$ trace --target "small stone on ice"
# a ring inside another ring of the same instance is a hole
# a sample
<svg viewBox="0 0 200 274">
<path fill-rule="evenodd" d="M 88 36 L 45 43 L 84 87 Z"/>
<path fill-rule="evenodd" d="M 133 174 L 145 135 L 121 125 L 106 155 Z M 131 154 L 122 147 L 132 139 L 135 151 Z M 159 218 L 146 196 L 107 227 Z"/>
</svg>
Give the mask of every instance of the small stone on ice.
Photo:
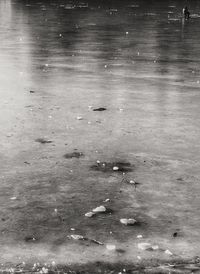
<svg viewBox="0 0 200 274">
<path fill-rule="evenodd" d="M 122 218 L 121 220 L 120 218 L 120 222 L 125 225 L 132 225 L 136 223 L 137 221 L 134 219 L 129 218 L 129 219 Z"/>
<path fill-rule="evenodd" d="M 73 235 L 70 235 L 72 239 L 77 240 L 84 240 L 84 237 L 81 235 L 71 234 Z"/>
<path fill-rule="evenodd" d="M 115 171 L 119 170 L 119 167 L 115 166 L 113 168 L 114 172 Z"/>
<path fill-rule="evenodd" d="M 107 244 L 106 246 L 106 250 L 107 249 L 111 251 L 116 249 L 116 246 L 111 244 Z"/>
<path fill-rule="evenodd" d="M 91 210 L 96 213 L 105 212 L 106 212 L 106 207 L 104 206 L 98 206 L 100 207 L 96 207 L 95 209 Z"/>
<path fill-rule="evenodd" d="M 173 254 L 171 251 L 167 250 L 165 250 L 165 254 L 172 256 Z"/>
</svg>

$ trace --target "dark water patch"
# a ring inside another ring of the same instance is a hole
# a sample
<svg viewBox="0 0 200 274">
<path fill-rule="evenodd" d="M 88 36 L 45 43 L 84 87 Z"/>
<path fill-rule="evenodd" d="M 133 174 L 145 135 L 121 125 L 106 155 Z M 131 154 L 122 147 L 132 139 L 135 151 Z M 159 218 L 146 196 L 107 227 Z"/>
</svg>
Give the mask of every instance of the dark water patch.
<svg viewBox="0 0 200 274">
<path fill-rule="evenodd" d="M 99 108 L 93 109 L 93 111 L 104 111 L 108 109 L 101 107 Z"/>
<path fill-rule="evenodd" d="M 64 158 L 68 159 L 77 158 L 84 157 L 84 154 L 82 152 L 78 152 L 77 151 L 70 153 L 66 153 L 64 156 Z"/>
<path fill-rule="evenodd" d="M 41 143 L 41 144 L 52 143 L 52 141 L 50 140 L 48 140 L 44 138 L 38 138 L 34 141 Z"/>
<path fill-rule="evenodd" d="M 108 172 L 132 172 L 133 170 L 133 168 L 129 162 L 103 162 L 101 163 L 96 163 L 95 165 L 91 165 L 90 168 L 95 171 Z"/>
</svg>

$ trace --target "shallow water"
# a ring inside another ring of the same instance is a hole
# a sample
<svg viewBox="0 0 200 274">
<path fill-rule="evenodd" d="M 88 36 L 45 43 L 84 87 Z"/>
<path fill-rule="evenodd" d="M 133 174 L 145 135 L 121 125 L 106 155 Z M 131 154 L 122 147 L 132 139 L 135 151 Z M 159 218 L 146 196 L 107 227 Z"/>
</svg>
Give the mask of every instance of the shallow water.
<svg viewBox="0 0 200 274">
<path fill-rule="evenodd" d="M 0 210 L 2 215 L 0 240 L 2 245 L 1 256 L 3 261 L 29 259 L 56 260 L 60 262 L 86 261 L 100 259 L 115 260 L 123 259 L 137 260 L 137 255 L 151 257 L 147 251 L 141 253 L 137 247 L 137 234 L 143 234 L 145 241 L 160 245 L 165 249 L 169 248 L 179 256 L 187 257 L 197 255 L 199 251 L 198 241 L 200 222 L 198 217 L 200 206 L 198 195 L 199 191 L 200 129 L 199 131 L 200 75 L 199 65 L 200 59 L 200 6 L 197 0 L 190 3 L 191 18 L 188 22 L 181 19 L 182 3 L 178 1 L 152 2 L 138 1 L 93 1 L 85 3 L 77 1 L 20 1 L 0 0 L 0 83 L 1 100 L 0 104 L 1 158 Z M 106 253 L 105 248 L 70 242 L 66 236 L 72 233 L 82 234 L 107 243 L 114 243 L 127 252 L 118 254 Z M 137 188 L 121 183 L 124 174 L 112 171 L 112 163 L 127 162 L 131 164 L 131 171 L 124 176 L 140 182 Z M 94 219 L 87 219 L 84 214 L 101 203 L 107 198 L 111 199 L 109 206 L 114 212 L 110 215 L 102 215 Z M 123 217 L 133 217 L 139 220 L 140 225 L 134 228 L 122 227 L 118 221 Z M 106 172 L 90 168 L 98 161 L 109 163 Z M 93 108 L 106 107 L 104 112 L 93 112 Z M 152 256 L 168 259 L 166 255 L 156 253 Z M 48 142 L 42 144 L 37 142 L 38 138 L 45 138 Z M 64 157 L 67 153 L 84 157 L 68 157 Z M 171 236 L 178 231 L 179 236 L 175 239 Z M 37 239 L 33 243 L 31 237 Z"/>
</svg>

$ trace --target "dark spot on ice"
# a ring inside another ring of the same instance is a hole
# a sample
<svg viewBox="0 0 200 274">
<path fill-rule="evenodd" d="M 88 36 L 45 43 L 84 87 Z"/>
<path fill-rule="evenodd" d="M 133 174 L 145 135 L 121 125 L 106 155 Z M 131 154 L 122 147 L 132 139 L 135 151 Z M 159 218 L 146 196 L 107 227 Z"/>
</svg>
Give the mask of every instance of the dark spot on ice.
<svg viewBox="0 0 200 274">
<path fill-rule="evenodd" d="M 35 91 L 31 90 L 30 89 L 30 93 L 35 93 Z"/>
<path fill-rule="evenodd" d="M 91 169 L 96 171 L 107 172 L 131 172 L 133 170 L 131 164 L 128 162 L 101 162 L 103 163 L 98 163 L 94 165 L 90 166 Z M 119 168 L 116 170 L 112 169 L 114 168 Z"/>
<path fill-rule="evenodd" d="M 104 111 L 108 109 L 101 107 L 99 108 L 93 109 L 93 111 Z"/>
<path fill-rule="evenodd" d="M 127 252 L 123 249 L 117 248 L 119 249 L 116 249 L 117 252 L 122 254 L 123 253 Z"/>
<path fill-rule="evenodd" d="M 47 144 L 52 143 L 52 141 L 44 139 L 45 138 L 37 138 L 35 141 L 42 144 Z"/>
<path fill-rule="evenodd" d="M 177 231 L 176 233 L 175 231 L 173 234 L 173 237 L 177 237 L 178 235 Z"/>
<path fill-rule="evenodd" d="M 178 179 L 177 177 L 177 181 L 183 181 L 183 178 L 179 177 Z"/>
<path fill-rule="evenodd" d="M 66 153 L 64 156 L 64 158 L 69 159 L 73 158 L 77 158 L 84 157 L 84 154 L 81 152 L 75 152 L 77 151 L 70 153 Z"/>
</svg>

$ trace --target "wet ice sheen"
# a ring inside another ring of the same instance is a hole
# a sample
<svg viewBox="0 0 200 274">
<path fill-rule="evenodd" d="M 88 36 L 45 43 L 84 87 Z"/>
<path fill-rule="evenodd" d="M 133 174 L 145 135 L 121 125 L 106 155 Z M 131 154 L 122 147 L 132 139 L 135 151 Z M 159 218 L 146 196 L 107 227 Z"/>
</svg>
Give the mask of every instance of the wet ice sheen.
<svg viewBox="0 0 200 274">
<path fill-rule="evenodd" d="M 15 262 L 22 261 L 18 257 L 29 260 L 32 252 L 45 261 L 47 254 L 61 263 L 67 259 L 71 262 L 93 260 L 99 260 L 106 251 L 99 244 L 92 246 L 79 246 L 77 253 L 76 241 L 65 242 L 71 230 L 90 239 L 97 239 L 108 244 L 108 249 L 114 252 L 107 252 L 107 261 L 114 260 L 116 253 L 112 239 L 116 239 L 116 246 L 124 250 L 123 242 L 127 244 L 125 252 L 121 252 L 122 259 L 141 260 L 143 253 L 138 255 L 137 241 L 152 242 L 154 247 L 162 245 L 162 256 L 169 257 L 174 255 L 193 256 L 199 252 L 198 236 L 200 232 L 199 205 L 200 116 L 199 107 L 200 100 L 199 85 L 200 38 L 198 1 L 192 1 L 190 5 L 191 21 L 181 21 L 180 14 L 183 8 L 181 1 L 140 1 L 140 3 L 95 1 L 73 3 L 69 1 L 36 1 L 0 0 L 0 95 L 1 166 L 0 203 L 2 216 L 0 228 L 1 254 L 2 261 L 8 261 L 8 254 Z M 86 218 L 87 211 L 106 201 L 109 196 L 109 206 L 114 210 L 112 214 L 100 214 L 94 218 Z M 123 226 L 119 220 L 124 216 L 134 216 L 141 225 Z M 107 111 L 88 111 L 106 106 Z M 125 184 L 123 178 L 128 172 L 130 175 Z M 136 192 L 136 184 L 135 177 L 140 184 Z M 173 237 L 178 229 L 179 233 Z"/>
</svg>

